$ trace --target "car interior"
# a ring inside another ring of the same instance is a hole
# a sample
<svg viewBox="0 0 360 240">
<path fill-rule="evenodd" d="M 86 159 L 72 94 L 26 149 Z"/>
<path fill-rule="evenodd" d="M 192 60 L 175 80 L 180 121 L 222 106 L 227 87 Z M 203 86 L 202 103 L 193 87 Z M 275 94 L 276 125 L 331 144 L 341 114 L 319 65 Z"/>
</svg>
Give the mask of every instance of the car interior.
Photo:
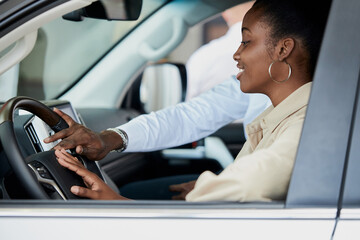
<svg viewBox="0 0 360 240">
<path fill-rule="evenodd" d="M 69 7 L 54 7 L 51 14 L 46 12 L 22 24 L 23 29 L 3 29 L 1 41 L 2 51 L 2 65 L 5 78 L 13 80 L 18 84 L 15 88 L 15 96 L 29 96 L 35 99 L 20 97 L 3 104 L 3 118 L 13 123 L 3 129 L 1 168 L 1 195 L 3 199 L 45 198 L 49 199 L 70 199 L 77 198 L 68 191 L 72 183 L 83 185 L 81 179 L 60 167 L 54 159 L 51 149 L 56 144 L 45 144 L 42 140 L 60 129 L 58 125 L 67 125 L 56 117 L 46 109 L 56 107 L 68 114 L 77 122 L 81 123 L 95 131 L 118 126 L 142 114 L 184 101 L 186 88 L 186 70 L 184 64 L 155 64 L 170 54 L 174 48 L 182 42 L 190 28 L 206 19 L 211 19 L 223 10 L 239 2 L 237 1 L 225 1 L 221 3 L 217 1 L 156 1 L 144 1 L 141 9 L 141 1 L 132 1 L 120 16 L 114 16 L 109 21 L 109 13 L 98 14 L 95 10 L 100 8 L 100 1 L 80 9 L 75 0 L 68 2 Z M 182 174 L 199 174 L 206 170 L 219 172 L 232 162 L 246 140 L 243 131 L 242 122 L 237 122 L 226 126 L 205 139 L 178 147 L 151 152 L 123 153 L 111 153 L 101 161 L 94 163 L 79 156 L 88 168 L 93 170 L 115 190 L 127 183 L 135 181 Z M 167 79 L 158 78 L 156 83 L 148 84 L 147 95 L 152 96 L 144 100 L 145 77 L 150 70 L 169 74 L 168 65 L 179 83 L 168 83 Z M 164 95 L 163 100 L 176 93 L 178 97 L 169 101 L 164 100 L 154 103 L 155 96 Z M 198 9 L 202 9 L 201 14 L 192 14 Z M 79 64 L 71 63 L 70 58 L 74 58 Z M 114 21 L 126 18 L 124 22 Z M 160 89 L 150 87 L 156 84 Z M 102 44 L 95 49 L 92 46 Z M 11 97 L 4 97 L 4 102 Z"/>
</svg>

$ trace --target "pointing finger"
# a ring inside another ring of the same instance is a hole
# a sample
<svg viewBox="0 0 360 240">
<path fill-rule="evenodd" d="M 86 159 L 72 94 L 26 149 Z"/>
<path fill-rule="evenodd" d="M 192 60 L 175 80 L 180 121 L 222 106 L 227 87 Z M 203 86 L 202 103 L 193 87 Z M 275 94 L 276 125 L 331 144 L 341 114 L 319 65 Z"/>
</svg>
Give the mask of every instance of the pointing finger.
<svg viewBox="0 0 360 240">
<path fill-rule="evenodd" d="M 53 142 L 57 140 L 62 139 L 72 134 L 71 133 L 69 130 L 70 129 L 65 129 L 61 131 L 56 133 L 53 135 L 48 137 L 43 140 L 46 144 L 47 143 Z"/>
<path fill-rule="evenodd" d="M 54 108 L 53 111 L 57 113 L 61 118 L 63 118 L 68 125 L 71 126 L 75 123 L 76 123 L 70 116 L 60 110 L 56 108 Z"/>
</svg>

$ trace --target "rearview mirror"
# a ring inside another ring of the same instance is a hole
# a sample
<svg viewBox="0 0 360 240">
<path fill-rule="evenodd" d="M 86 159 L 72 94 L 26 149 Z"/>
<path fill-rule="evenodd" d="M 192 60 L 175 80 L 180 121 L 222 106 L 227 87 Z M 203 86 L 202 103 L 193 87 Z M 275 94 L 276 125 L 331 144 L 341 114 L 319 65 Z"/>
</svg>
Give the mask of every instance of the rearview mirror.
<svg viewBox="0 0 360 240">
<path fill-rule="evenodd" d="M 64 19 L 74 21 L 82 21 L 84 17 L 101 19 L 110 20 L 137 20 L 141 12 L 142 4 L 142 0 L 99 0 L 84 8 L 74 11 L 63 16 Z"/>
<path fill-rule="evenodd" d="M 142 76 L 140 88 L 140 99 L 143 106 L 144 111 L 148 113 L 150 112 L 159 110 L 167 107 L 172 106 L 185 100 L 187 78 L 186 77 L 186 70 L 184 64 L 166 63 L 160 64 L 150 65 L 146 67 Z"/>
</svg>

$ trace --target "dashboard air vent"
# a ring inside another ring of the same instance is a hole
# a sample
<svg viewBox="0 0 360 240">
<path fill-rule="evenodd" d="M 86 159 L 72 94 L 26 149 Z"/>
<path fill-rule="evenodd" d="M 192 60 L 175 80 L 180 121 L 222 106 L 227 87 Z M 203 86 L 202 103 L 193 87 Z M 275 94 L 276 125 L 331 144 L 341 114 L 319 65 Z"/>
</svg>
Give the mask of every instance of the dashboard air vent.
<svg viewBox="0 0 360 240">
<path fill-rule="evenodd" d="M 25 128 L 25 130 L 32 144 L 34 149 L 37 153 L 42 152 L 43 152 L 43 149 L 41 145 L 38 137 L 32 123 L 29 123 Z"/>
</svg>

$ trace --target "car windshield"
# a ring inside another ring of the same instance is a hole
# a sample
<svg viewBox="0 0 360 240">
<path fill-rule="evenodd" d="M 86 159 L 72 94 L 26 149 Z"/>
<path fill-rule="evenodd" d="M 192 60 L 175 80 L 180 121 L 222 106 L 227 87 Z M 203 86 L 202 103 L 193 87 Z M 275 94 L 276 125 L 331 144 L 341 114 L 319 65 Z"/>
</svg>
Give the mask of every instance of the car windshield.
<svg viewBox="0 0 360 240">
<path fill-rule="evenodd" d="M 80 78 L 105 54 L 118 42 L 127 34 L 146 18 L 164 4 L 168 0 L 144 0 L 142 10 L 139 19 L 135 21 L 110 21 L 86 18 L 82 21 L 76 22 L 65 20 L 61 18 L 56 19 L 39 29 L 36 43 L 31 53 L 19 64 L 13 67 L 0 77 L 0 85 L 1 87 L 0 100 L 5 101 L 10 98 L 16 96 L 28 96 L 39 100 L 56 98 L 74 84 Z"/>
</svg>

